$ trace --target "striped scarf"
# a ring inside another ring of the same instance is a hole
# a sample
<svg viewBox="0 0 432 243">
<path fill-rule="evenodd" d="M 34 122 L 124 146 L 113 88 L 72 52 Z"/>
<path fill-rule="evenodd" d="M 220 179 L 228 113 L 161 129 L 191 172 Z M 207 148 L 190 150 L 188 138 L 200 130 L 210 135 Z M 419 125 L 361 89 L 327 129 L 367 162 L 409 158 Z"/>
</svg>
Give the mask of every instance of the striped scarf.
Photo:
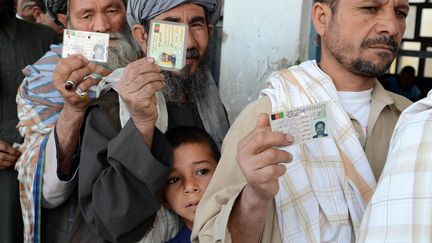
<svg viewBox="0 0 432 243">
<path fill-rule="evenodd" d="M 62 46 L 58 45 L 51 45 L 51 50 L 48 52 L 39 60 L 35 64 L 26 66 L 23 71 L 26 76 L 19 88 L 16 100 L 18 107 L 18 116 L 20 120 L 17 126 L 20 134 L 25 138 L 23 144 L 19 147 L 22 154 L 15 167 L 18 172 L 18 177 L 20 184 L 20 195 L 24 226 L 24 240 L 26 243 L 35 242 L 40 242 L 41 210 L 41 196 L 43 171 L 45 160 L 45 150 L 47 141 L 50 134 L 53 129 L 62 109 L 64 101 L 62 96 L 55 87 L 51 78 L 57 64 L 61 57 Z M 97 88 L 92 88 L 89 93 L 90 98 L 94 99 L 109 86 L 99 87 Z"/>
<path fill-rule="evenodd" d="M 287 165 L 287 173 L 279 179 L 280 189 L 275 199 L 280 230 L 283 242 L 353 242 L 356 236 L 351 233 L 357 234 L 364 211 L 371 196 L 376 183 L 368 161 L 350 119 L 340 103 L 337 91 L 331 79 L 319 69 L 315 61 L 309 61 L 274 74 L 269 79 L 270 87 L 260 93 L 269 97 L 272 103 L 272 112 L 285 111 L 294 107 L 300 107 L 316 103 L 328 102 L 329 107 L 328 122 L 331 136 L 312 140 L 284 148 L 286 150 L 293 154 L 293 161 Z"/>
</svg>

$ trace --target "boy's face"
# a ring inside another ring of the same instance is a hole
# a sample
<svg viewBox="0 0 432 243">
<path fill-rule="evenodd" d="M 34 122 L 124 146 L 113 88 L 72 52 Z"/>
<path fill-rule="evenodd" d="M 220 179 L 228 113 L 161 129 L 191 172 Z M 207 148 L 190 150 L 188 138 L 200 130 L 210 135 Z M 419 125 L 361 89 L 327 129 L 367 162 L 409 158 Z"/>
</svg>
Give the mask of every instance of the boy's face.
<svg viewBox="0 0 432 243">
<path fill-rule="evenodd" d="M 169 208 L 170 208 L 181 217 L 188 228 L 192 229 L 196 208 L 217 166 L 217 162 L 214 158 L 208 145 L 201 143 L 192 143 L 190 144 L 182 144 L 174 150 L 174 164 L 168 178 L 166 187 L 164 191 L 164 196 Z"/>
</svg>

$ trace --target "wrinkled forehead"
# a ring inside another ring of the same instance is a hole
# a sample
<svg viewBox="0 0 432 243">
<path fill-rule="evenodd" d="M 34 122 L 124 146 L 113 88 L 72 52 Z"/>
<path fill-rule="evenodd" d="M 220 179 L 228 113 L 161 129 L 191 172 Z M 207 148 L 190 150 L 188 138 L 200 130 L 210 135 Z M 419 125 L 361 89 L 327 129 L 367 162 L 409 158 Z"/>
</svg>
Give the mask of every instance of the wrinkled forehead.
<svg viewBox="0 0 432 243">
<path fill-rule="evenodd" d="M 180 22 L 186 18 L 192 18 L 201 17 L 205 19 L 206 18 L 205 9 L 204 7 L 198 4 L 192 3 L 184 3 L 164 12 L 153 18 L 153 19 L 162 20 L 166 20 L 176 22 Z"/>
<path fill-rule="evenodd" d="M 69 0 L 70 11 L 76 12 L 83 11 L 97 11 L 106 9 L 112 7 L 120 7 L 124 9 L 126 9 L 126 1 L 124 0 Z"/>
</svg>

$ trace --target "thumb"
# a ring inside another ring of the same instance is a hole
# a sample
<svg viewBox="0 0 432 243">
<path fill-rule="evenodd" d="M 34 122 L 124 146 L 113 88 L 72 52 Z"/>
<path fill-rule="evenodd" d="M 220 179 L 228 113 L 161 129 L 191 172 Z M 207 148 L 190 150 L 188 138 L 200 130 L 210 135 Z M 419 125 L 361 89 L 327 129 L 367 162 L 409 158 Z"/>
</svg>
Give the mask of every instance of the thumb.
<svg viewBox="0 0 432 243">
<path fill-rule="evenodd" d="M 270 126 L 270 124 L 269 115 L 266 113 L 261 113 L 258 118 L 257 124 L 256 127 L 257 128 L 261 127 Z"/>
</svg>

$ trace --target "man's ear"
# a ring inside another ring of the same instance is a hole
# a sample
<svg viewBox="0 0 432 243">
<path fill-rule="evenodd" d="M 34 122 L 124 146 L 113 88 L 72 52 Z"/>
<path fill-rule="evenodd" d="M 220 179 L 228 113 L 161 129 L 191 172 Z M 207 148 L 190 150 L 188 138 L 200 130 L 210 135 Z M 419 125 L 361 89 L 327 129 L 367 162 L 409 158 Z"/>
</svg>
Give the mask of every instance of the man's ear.
<svg viewBox="0 0 432 243">
<path fill-rule="evenodd" d="M 43 14 L 40 8 L 36 6 L 32 8 L 32 14 L 34 19 L 36 23 L 41 23 L 42 19 L 42 16 Z"/>
<path fill-rule="evenodd" d="M 60 13 L 56 15 L 57 19 L 62 23 L 65 28 L 67 28 L 68 25 L 67 20 L 68 19 L 66 14 L 62 14 Z"/>
<path fill-rule="evenodd" d="M 214 30 L 214 26 L 211 24 L 206 25 L 208 26 L 207 29 L 208 27 L 208 31 L 209 37 L 212 37 Z"/>
<path fill-rule="evenodd" d="M 332 11 L 329 5 L 324 3 L 318 2 L 317 2 L 313 5 L 312 12 L 312 19 L 315 30 L 318 34 L 319 36 L 323 36 L 325 35 L 331 20 L 332 16 Z"/>
<path fill-rule="evenodd" d="M 147 53 L 147 47 L 148 35 L 143 26 L 139 24 L 135 24 L 132 28 L 132 34 L 137 43 L 138 43 L 144 52 Z"/>
</svg>

